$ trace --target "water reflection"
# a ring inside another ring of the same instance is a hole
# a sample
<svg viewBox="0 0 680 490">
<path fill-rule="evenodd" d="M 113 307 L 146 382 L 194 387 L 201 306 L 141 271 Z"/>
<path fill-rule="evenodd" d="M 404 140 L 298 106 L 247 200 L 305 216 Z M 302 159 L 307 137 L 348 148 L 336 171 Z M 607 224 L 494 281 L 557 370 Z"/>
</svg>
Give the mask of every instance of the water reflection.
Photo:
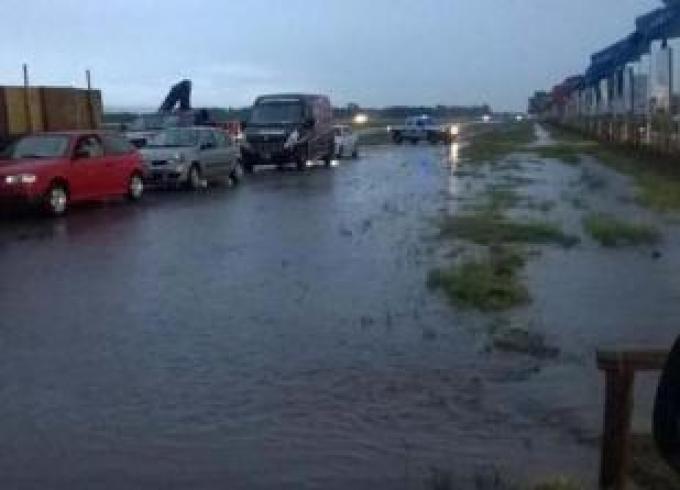
<svg viewBox="0 0 680 490">
<path fill-rule="evenodd" d="M 450 146 L 449 150 L 448 161 L 449 174 L 448 177 L 448 196 L 453 197 L 459 195 L 460 189 L 460 180 L 457 173 L 460 157 L 460 144 L 457 142 L 453 142 Z M 453 213 L 455 210 L 455 200 L 449 200 L 448 211 Z"/>
<path fill-rule="evenodd" d="M 460 145 L 458 142 L 454 142 L 450 145 L 449 154 L 449 161 L 451 168 L 455 170 L 458 164 L 460 157 Z"/>
</svg>

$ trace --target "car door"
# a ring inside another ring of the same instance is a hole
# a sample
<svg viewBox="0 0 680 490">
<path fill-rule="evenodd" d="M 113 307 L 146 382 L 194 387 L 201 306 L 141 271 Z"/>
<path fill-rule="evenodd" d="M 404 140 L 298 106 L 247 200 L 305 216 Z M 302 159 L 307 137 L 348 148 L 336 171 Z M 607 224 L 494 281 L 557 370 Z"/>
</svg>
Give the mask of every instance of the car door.
<svg viewBox="0 0 680 490">
<path fill-rule="evenodd" d="M 126 139 L 121 136 L 113 134 L 102 134 L 100 137 L 103 144 L 106 160 L 107 171 L 110 175 L 111 181 L 111 192 L 117 194 L 127 192 L 128 183 L 132 170 L 135 149 Z"/>
<path fill-rule="evenodd" d="M 73 147 L 69 175 L 69 189 L 73 200 L 94 198 L 106 194 L 110 184 L 110 168 L 106 166 L 107 161 L 101 141 L 94 133 L 78 136 Z"/>
<path fill-rule="evenodd" d="M 220 151 L 213 129 L 202 129 L 200 133 L 199 141 L 200 161 L 202 168 L 203 176 L 206 178 L 213 178 L 219 174 Z"/>
<path fill-rule="evenodd" d="M 240 157 L 240 152 L 233 140 L 225 131 L 217 130 L 216 129 L 215 134 L 217 141 L 220 155 L 219 168 L 220 174 L 223 176 L 228 176 L 235 167 L 239 157 Z"/>
</svg>

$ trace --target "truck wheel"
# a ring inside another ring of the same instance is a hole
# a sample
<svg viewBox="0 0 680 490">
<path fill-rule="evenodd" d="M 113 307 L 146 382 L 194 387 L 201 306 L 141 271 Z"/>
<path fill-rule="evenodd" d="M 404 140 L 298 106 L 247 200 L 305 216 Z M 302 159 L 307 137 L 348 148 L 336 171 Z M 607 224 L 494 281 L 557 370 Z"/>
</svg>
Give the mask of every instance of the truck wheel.
<svg viewBox="0 0 680 490">
<path fill-rule="evenodd" d="M 427 137 L 427 141 L 431 144 L 434 145 L 438 143 L 439 141 L 439 139 L 435 133 L 428 133 Z"/>
<path fill-rule="evenodd" d="M 399 132 L 395 132 L 393 135 L 393 139 L 394 143 L 398 145 L 402 144 L 403 140 L 403 137 L 401 133 Z"/>
<path fill-rule="evenodd" d="M 295 161 L 296 167 L 298 171 L 303 171 L 307 168 L 308 153 L 308 149 L 305 147 L 301 147 L 298 151 L 296 155 L 296 159 Z"/>
<path fill-rule="evenodd" d="M 323 158 L 323 160 L 324 164 L 328 167 L 332 165 L 333 160 L 335 152 L 335 146 L 333 142 L 331 142 L 328 149 L 326 154 Z"/>
<path fill-rule="evenodd" d="M 238 186 L 242 178 L 244 172 L 243 170 L 243 166 L 239 161 L 229 175 L 228 179 L 232 186 Z"/>
<path fill-rule="evenodd" d="M 419 141 L 417 138 L 412 138 L 411 140 L 411 144 L 413 145 L 417 145 Z"/>
</svg>

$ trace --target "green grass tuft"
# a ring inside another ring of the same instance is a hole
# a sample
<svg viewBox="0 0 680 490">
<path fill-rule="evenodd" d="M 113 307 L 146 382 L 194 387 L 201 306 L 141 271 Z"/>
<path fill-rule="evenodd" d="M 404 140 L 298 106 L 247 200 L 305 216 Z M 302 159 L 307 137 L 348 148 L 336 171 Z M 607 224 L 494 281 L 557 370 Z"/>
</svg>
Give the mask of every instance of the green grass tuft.
<svg viewBox="0 0 680 490">
<path fill-rule="evenodd" d="M 480 129 L 478 133 L 472 136 L 470 143 L 461 150 L 461 156 L 465 159 L 472 162 L 494 162 L 513 152 L 521 150 L 525 146 L 535 141 L 536 136 L 533 123 L 529 122 L 511 123 L 493 126 L 488 126 Z"/>
<path fill-rule="evenodd" d="M 629 245 L 652 244 L 657 243 L 660 239 L 660 233 L 655 227 L 645 224 L 627 222 L 618 218 L 606 214 L 598 213 L 592 213 L 585 217 L 583 221 L 583 225 L 586 231 L 597 241 L 602 245 L 606 247 L 613 247 Z"/>
<path fill-rule="evenodd" d="M 479 213 L 449 217 L 441 223 L 441 236 L 448 236 L 470 241 L 482 245 L 510 243 L 523 243 L 542 244 L 555 243 L 567 247 L 571 247 L 579 242 L 578 238 L 564 233 L 559 227 L 551 223 L 539 221 L 530 221 L 524 222 L 512 221 L 494 212 L 477 212 Z"/>
<path fill-rule="evenodd" d="M 581 490 L 585 487 L 565 478 L 560 478 L 547 482 L 541 483 L 533 487 L 533 490 Z"/>
<path fill-rule="evenodd" d="M 518 277 L 518 272 L 523 266 L 525 262 L 524 256 L 517 251 L 503 247 L 495 247 L 490 250 L 487 258 L 482 260 L 466 260 L 449 268 L 432 270 L 428 278 L 428 287 L 443 290 L 450 300 L 458 305 L 476 308 L 483 311 L 497 311 L 504 310 L 529 302 L 529 293 Z"/>
</svg>

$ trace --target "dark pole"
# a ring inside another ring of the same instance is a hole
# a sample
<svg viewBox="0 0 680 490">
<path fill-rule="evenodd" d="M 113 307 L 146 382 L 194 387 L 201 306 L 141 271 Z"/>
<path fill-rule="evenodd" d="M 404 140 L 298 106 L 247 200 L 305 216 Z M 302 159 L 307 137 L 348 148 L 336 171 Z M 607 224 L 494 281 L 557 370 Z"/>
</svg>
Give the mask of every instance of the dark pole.
<svg viewBox="0 0 680 490">
<path fill-rule="evenodd" d="M 30 133 L 33 131 L 32 117 L 31 112 L 29 82 L 28 65 L 24 63 L 23 66 L 24 92 L 25 112 L 26 116 L 26 120 L 27 132 Z"/>
<path fill-rule="evenodd" d="M 88 108 L 89 119 L 90 125 L 90 129 L 94 129 L 95 127 L 94 107 L 93 107 L 91 91 L 92 91 L 91 80 L 91 72 L 89 68 L 86 71 L 87 96 Z"/>
</svg>

